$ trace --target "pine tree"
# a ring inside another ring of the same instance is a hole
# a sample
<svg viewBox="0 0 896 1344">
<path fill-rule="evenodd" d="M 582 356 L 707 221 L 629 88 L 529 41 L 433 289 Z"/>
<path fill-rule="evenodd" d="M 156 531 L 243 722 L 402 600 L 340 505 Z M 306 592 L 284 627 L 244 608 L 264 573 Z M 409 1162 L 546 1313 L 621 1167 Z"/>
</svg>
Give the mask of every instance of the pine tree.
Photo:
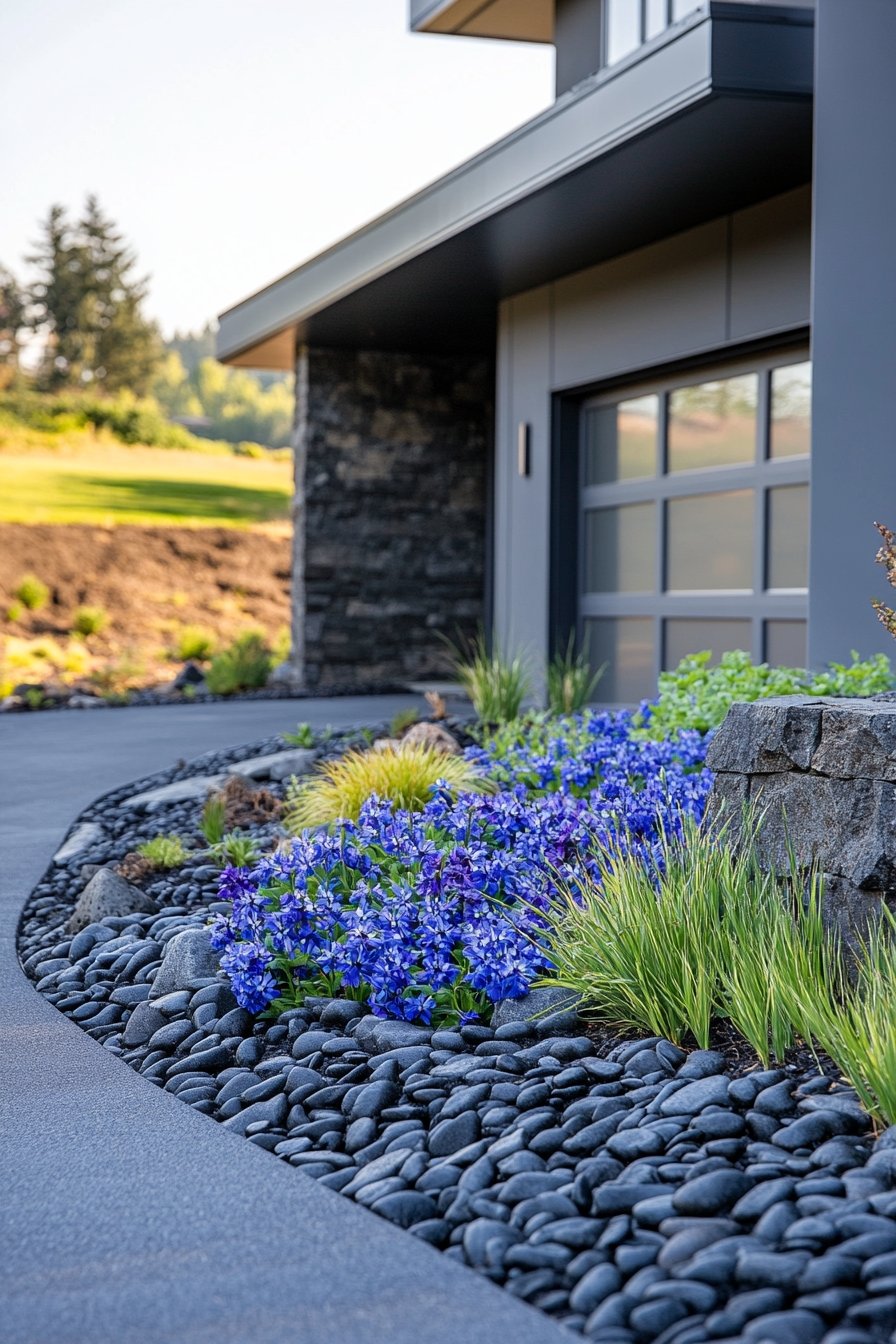
<svg viewBox="0 0 896 1344">
<path fill-rule="evenodd" d="M 14 275 L 0 264 L 0 387 L 7 385 L 18 374 L 22 332 L 26 324 L 26 308 L 25 297 Z"/>
<path fill-rule="evenodd" d="M 63 207 L 53 205 L 43 225 L 41 239 L 28 261 L 38 269 L 38 278 L 31 288 L 32 326 L 45 337 L 45 353 L 38 379 L 47 388 L 91 386 L 110 393 L 126 387 L 141 395 L 147 390 L 160 355 L 160 341 L 155 327 L 143 316 L 142 307 L 147 291 L 147 280 L 135 278 L 136 256 L 94 196 L 88 196 L 81 221 L 72 226 Z"/>
<path fill-rule="evenodd" d="M 41 385 L 50 389 L 79 384 L 90 357 L 90 351 L 85 349 L 85 260 L 63 206 L 53 205 L 42 225 L 41 237 L 27 261 L 37 269 L 37 278 L 30 288 L 31 326 L 45 339 L 44 354 L 37 377 Z"/>
<path fill-rule="evenodd" d="M 103 213 L 96 197 L 92 195 L 87 198 L 79 229 L 80 239 L 86 258 L 91 303 L 90 322 L 94 344 L 93 376 L 97 384 L 110 392 L 126 387 L 141 395 L 147 391 L 162 351 L 157 329 L 143 316 L 142 306 L 148 291 L 148 279 L 135 277 L 136 256 L 110 218 Z"/>
</svg>

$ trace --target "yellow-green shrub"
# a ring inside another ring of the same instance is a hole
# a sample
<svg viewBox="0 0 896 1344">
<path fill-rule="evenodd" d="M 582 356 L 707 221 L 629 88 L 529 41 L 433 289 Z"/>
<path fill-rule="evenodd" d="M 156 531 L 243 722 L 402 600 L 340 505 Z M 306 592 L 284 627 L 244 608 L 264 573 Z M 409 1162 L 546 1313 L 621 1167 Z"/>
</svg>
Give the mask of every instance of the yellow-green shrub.
<svg viewBox="0 0 896 1344">
<path fill-rule="evenodd" d="M 432 786 L 442 780 L 452 793 L 493 792 L 495 786 L 462 757 L 450 756 L 430 746 L 415 744 L 397 749 L 351 751 L 338 758 L 322 763 L 310 778 L 292 781 L 288 790 L 285 817 L 287 828 L 296 833 L 306 827 L 331 823 L 341 818 L 356 820 L 365 801 L 373 795 L 390 800 L 398 807 L 414 811 L 422 810 L 430 799 Z"/>
</svg>

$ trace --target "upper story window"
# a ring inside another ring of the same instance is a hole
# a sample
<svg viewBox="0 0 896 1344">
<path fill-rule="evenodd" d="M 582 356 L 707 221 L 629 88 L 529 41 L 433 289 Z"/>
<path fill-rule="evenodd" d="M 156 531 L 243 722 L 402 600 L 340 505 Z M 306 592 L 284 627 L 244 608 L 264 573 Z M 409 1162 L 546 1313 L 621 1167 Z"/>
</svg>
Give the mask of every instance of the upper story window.
<svg viewBox="0 0 896 1344">
<path fill-rule="evenodd" d="M 643 44 L 663 31 L 671 24 L 683 18 L 701 7 L 701 0 L 606 0 L 605 60 L 603 64 L 612 65 L 630 54 Z"/>
</svg>

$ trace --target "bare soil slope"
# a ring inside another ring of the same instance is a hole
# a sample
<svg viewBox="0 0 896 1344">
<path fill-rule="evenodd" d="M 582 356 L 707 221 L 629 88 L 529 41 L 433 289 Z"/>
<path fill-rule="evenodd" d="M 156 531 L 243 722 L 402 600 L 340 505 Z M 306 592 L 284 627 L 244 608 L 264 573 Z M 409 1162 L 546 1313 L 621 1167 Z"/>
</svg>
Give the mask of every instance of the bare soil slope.
<svg viewBox="0 0 896 1344">
<path fill-rule="evenodd" d="M 134 674 L 125 678 L 135 684 L 154 684 L 175 673 L 178 664 L 172 654 L 183 627 L 198 626 L 211 632 L 220 647 L 248 628 L 262 629 L 272 639 L 289 621 L 290 541 L 283 528 L 270 531 L 212 527 L 201 528 L 119 525 L 112 528 L 84 525 L 0 524 L 0 635 L 19 640 L 46 638 L 64 645 L 69 639 L 76 610 L 81 606 L 102 607 L 109 617 L 104 630 L 85 641 L 93 671 L 115 660 L 132 663 Z M 6 619 L 17 586 L 25 574 L 34 574 L 50 588 L 51 598 L 41 611 L 20 613 L 14 621 Z"/>
</svg>

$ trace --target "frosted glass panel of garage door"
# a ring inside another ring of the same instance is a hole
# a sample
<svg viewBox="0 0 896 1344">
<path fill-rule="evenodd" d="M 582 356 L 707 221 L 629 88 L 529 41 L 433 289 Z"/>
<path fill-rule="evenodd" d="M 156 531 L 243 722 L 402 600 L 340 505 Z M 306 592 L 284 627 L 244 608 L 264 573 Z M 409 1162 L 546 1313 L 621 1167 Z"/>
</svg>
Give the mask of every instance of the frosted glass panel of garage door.
<svg viewBox="0 0 896 1344">
<path fill-rule="evenodd" d="M 598 699 L 610 703 L 636 703 L 655 694 L 656 684 L 654 661 L 654 633 L 652 620 L 633 617 L 588 619 L 584 624 L 585 647 L 594 670 L 603 667 L 604 671 L 597 690 Z"/>
</svg>

